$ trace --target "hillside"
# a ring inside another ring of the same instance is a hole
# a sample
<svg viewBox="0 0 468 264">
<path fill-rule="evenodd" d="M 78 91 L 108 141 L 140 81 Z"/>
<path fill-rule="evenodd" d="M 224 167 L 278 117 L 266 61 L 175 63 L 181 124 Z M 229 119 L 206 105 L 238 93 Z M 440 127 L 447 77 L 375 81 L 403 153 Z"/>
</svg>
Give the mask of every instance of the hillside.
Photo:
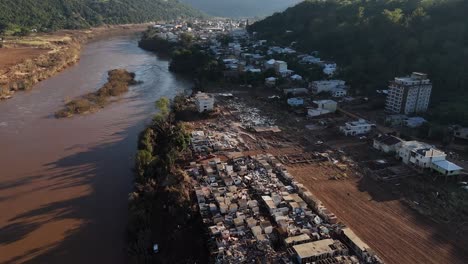
<svg viewBox="0 0 468 264">
<path fill-rule="evenodd" d="M 180 1 L 190 5 L 212 16 L 229 17 L 262 17 L 271 15 L 275 12 L 281 11 L 302 1 L 303 0 L 238 0 L 234 1 L 230 0 L 180 0 Z"/>
<path fill-rule="evenodd" d="M 354 89 L 365 93 L 369 93 L 386 87 L 388 81 L 397 76 L 405 75 L 413 71 L 427 72 L 434 84 L 430 117 L 443 123 L 468 123 L 468 76 L 465 71 L 468 67 L 468 21 L 465 16 L 468 12 L 468 1 L 458 0 L 384 0 L 380 1 L 346 0 L 322 1 L 308 0 L 282 13 L 274 15 L 251 26 L 248 30 L 259 32 L 259 37 L 270 39 L 287 46 L 293 41 L 297 41 L 297 49 L 304 51 L 319 51 L 322 58 L 336 60 L 342 68 L 341 77 L 350 82 Z M 292 33 L 285 32 L 292 29 Z"/>
<path fill-rule="evenodd" d="M 2 0 L 0 3 L 0 30 L 10 30 L 17 31 L 22 27 L 29 29 L 47 30 L 84 28 L 104 24 L 118 24 L 147 22 L 152 20 L 171 19 L 182 17 L 200 16 L 201 13 L 186 5 L 182 4 L 176 0 L 43 0 L 39 1 L 35 0 Z"/>
</svg>

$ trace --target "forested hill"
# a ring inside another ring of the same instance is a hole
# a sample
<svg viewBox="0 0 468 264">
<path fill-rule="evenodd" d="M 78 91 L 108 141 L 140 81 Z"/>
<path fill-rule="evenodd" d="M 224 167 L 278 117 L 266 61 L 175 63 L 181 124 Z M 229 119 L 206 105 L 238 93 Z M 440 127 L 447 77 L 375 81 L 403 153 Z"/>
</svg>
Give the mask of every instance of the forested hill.
<svg viewBox="0 0 468 264">
<path fill-rule="evenodd" d="M 179 0 L 182 2 L 189 4 L 198 9 L 212 16 L 229 17 L 262 17 L 271 15 L 275 12 L 281 11 L 302 1 L 303 0 Z"/>
<path fill-rule="evenodd" d="M 23 27 L 40 30 L 45 29 L 52 30 L 64 28 L 71 29 L 80 28 L 99 25 L 104 23 L 109 24 L 118 24 L 148 22 L 153 20 L 172 19 L 182 17 L 200 16 L 201 13 L 188 6 L 181 3 L 177 0 L 0 0 L 0 26 L 12 28 L 19 27 Z"/>
<path fill-rule="evenodd" d="M 413 71 L 427 72 L 434 84 L 431 116 L 445 122 L 468 122 L 468 1 L 462 0 L 339 0 L 317 1 L 308 0 L 279 14 L 253 24 L 249 29 L 258 32 L 259 37 L 275 40 L 276 42 L 289 45 L 293 41 L 298 41 L 296 48 L 305 51 L 319 51 L 322 58 L 336 60 L 343 68 L 342 77 L 351 83 L 353 87 L 366 92 L 384 88 L 389 80 L 396 76 L 405 75 Z M 293 33 L 285 33 L 289 29 Z"/>
</svg>

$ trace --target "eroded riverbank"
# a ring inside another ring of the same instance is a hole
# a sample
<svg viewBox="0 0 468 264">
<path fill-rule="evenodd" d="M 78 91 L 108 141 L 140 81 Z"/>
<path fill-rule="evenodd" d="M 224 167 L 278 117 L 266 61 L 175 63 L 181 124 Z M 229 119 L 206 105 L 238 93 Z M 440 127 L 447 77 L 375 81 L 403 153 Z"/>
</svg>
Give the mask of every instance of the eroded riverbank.
<svg viewBox="0 0 468 264">
<path fill-rule="evenodd" d="M 145 29 L 147 25 L 142 24 L 140 25 L 117 25 L 94 28 L 89 30 L 63 30 L 48 34 L 36 34 L 25 37 L 6 38 L 3 42 L 3 46 L 0 50 L 0 99 L 8 99 L 12 97 L 16 91 L 27 90 L 31 89 L 37 83 L 53 76 L 79 61 L 82 46 L 91 41 L 97 40 L 115 35 L 124 34 L 131 32 L 139 32 Z"/>
<path fill-rule="evenodd" d="M 81 60 L 74 66 L 49 79 L 39 83 L 30 91 L 16 94 L 12 99 L 0 103 L 0 168 L 0 227 L 0 263 L 124 263 L 124 234 L 127 217 L 127 195 L 132 190 L 133 166 L 138 135 L 154 111 L 154 101 L 163 96 L 171 97 L 190 88 L 191 84 L 168 71 L 168 62 L 137 47 L 137 35 L 110 37 L 89 43 L 82 51 Z M 92 115 L 78 116 L 68 119 L 58 120 L 52 115 L 67 100 L 95 90 L 106 81 L 107 71 L 111 68 L 125 68 L 135 73 L 143 83 L 134 87 L 117 102 Z"/>
</svg>

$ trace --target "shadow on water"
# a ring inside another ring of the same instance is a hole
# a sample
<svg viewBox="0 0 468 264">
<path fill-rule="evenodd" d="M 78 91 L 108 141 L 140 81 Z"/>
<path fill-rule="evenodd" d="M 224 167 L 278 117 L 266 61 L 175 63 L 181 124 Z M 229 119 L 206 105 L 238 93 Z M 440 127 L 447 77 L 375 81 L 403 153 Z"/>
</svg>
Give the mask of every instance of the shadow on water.
<svg viewBox="0 0 468 264">
<path fill-rule="evenodd" d="M 62 263 L 66 259 L 68 263 L 124 263 L 124 236 L 125 226 L 127 214 L 127 194 L 131 190 L 133 155 L 136 149 L 137 136 L 143 125 L 139 124 L 127 128 L 115 134 L 116 140 L 109 143 L 103 143 L 88 150 L 75 153 L 45 165 L 47 173 L 32 176 L 16 181 L 8 182 L 0 185 L 0 189 L 12 188 L 38 181 L 50 182 L 50 184 L 31 191 L 47 190 L 49 192 L 83 187 L 91 190 L 86 194 L 50 203 L 26 212 L 17 215 L 9 219 L 8 224 L 0 229 L 0 245 L 10 244 L 21 240 L 44 225 L 65 220 L 77 220 L 82 224 L 65 233 L 64 238 L 58 243 L 33 249 L 20 256 L 10 259 L 6 263 Z M 93 240 L 97 233 L 100 241 Z M 112 255 L 112 259 L 107 258 Z"/>
</svg>

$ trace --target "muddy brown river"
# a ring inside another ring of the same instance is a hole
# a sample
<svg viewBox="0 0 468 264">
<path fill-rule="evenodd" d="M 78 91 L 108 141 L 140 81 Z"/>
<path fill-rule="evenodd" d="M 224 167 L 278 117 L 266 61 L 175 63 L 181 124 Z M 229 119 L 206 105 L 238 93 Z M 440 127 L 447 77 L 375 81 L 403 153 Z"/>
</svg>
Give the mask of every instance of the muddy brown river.
<svg viewBox="0 0 468 264">
<path fill-rule="evenodd" d="M 30 91 L 16 94 L 12 99 L 0 103 L 0 263 L 124 263 L 124 237 L 127 218 L 127 195 L 132 188 L 132 169 L 138 134 L 149 121 L 155 111 L 153 102 L 163 96 L 171 97 L 180 92 L 189 91 L 191 83 L 168 72 L 168 61 L 137 47 L 137 34 L 110 37 L 90 43 L 83 49 L 80 63 L 53 77 L 40 83 Z M 93 114 L 58 120 L 53 117 L 53 113 L 63 107 L 64 101 L 98 89 L 106 81 L 107 71 L 115 68 L 125 68 L 136 73 L 137 79 L 144 83 L 132 87 L 120 100 Z"/>
</svg>

